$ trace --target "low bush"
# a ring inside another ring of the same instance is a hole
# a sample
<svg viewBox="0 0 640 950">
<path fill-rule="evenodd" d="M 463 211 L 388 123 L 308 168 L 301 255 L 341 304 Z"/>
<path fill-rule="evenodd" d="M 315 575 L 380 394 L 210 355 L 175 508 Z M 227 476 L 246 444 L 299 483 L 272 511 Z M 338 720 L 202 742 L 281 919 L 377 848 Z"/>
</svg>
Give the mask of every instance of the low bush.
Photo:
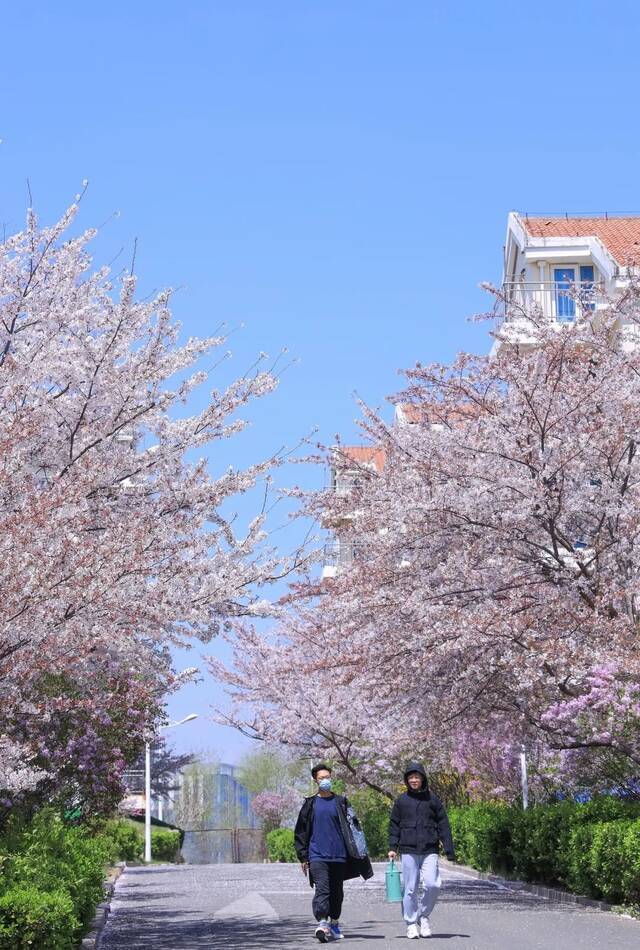
<svg viewBox="0 0 640 950">
<path fill-rule="evenodd" d="M 126 819 L 116 819 L 104 823 L 99 829 L 99 836 L 107 843 L 110 861 L 142 861 L 144 856 L 144 824 Z M 178 860 L 182 843 L 183 834 L 177 829 L 152 825 L 151 834 L 152 854 L 153 860 L 173 862 Z"/>
<path fill-rule="evenodd" d="M 89 918 L 103 894 L 104 869 L 109 859 L 109 846 L 99 837 L 91 836 L 85 828 L 68 826 L 53 810 L 43 809 L 28 823 L 15 822 L 8 832 L 0 893 L 13 888 L 33 888 L 41 892 L 66 892 L 71 900 L 75 915 L 82 924 Z"/>
<path fill-rule="evenodd" d="M 511 856 L 509 850 L 510 835 L 513 819 L 511 811 L 507 806 L 478 804 L 473 806 L 453 808 L 448 812 L 458 860 L 484 871 L 491 869 L 505 874 L 511 870 Z"/>
<path fill-rule="evenodd" d="M 144 838 L 133 824 L 125 820 L 113 820 L 106 822 L 100 833 L 110 848 L 110 861 L 135 861 L 142 860 L 144 852 Z"/>
<path fill-rule="evenodd" d="M 180 831 L 171 829 L 163 830 L 153 829 L 151 839 L 152 859 L 158 861 L 162 861 L 173 862 L 177 860 L 180 850 Z"/>
<path fill-rule="evenodd" d="M 2 874 L 0 878 L 0 949 L 35 948 L 39 950 L 73 950 L 83 929 L 103 895 L 104 869 L 110 855 L 109 843 L 98 836 L 92 836 L 86 829 L 70 826 L 52 809 L 44 809 L 29 821 L 17 815 L 9 820 L 0 839 L 0 849 Z"/>
<path fill-rule="evenodd" d="M 449 814 L 458 860 L 482 870 L 510 874 L 528 881 L 565 887 L 574 892 L 613 902 L 639 903 L 640 899 L 640 803 L 631 804 L 612 798 L 602 797 L 583 804 L 567 801 L 549 805 L 535 806 L 526 810 L 502 805 L 479 804 L 450 810 Z"/>
<path fill-rule="evenodd" d="M 294 844 L 294 833 L 292 829 L 284 828 L 279 828 L 271 831 L 265 837 L 269 860 L 275 862 L 287 862 L 292 863 L 297 861 L 297 857 Z"/>
<path fill-rule="evenodd" d="M 0 897 L 0 950 L 72 950 L 77 944 L 76 936 L 80 926 L 80 922 L 75 914 L 73 902 L 69 894 L 63 890 L 43 891 L 34 886 L 14 886 L 5 891 Z"/>
</svg>

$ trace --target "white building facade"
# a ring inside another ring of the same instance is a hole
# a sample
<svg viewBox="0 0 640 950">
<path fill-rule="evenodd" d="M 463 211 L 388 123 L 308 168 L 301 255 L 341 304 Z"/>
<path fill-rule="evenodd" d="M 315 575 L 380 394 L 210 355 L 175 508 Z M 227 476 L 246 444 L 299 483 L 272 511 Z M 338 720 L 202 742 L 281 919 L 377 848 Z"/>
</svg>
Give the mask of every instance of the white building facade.
<svg viewBox="0 0 640 950">
<path fill-rule="evenodd" d="M 515 330 L 526 336 L 526 317 L 523 312 L 539 310 L 560 325 L 575 320 L 577 316 L 596 312 L 628 285 L 630 278 L 639 275 L 640 249 L 640 216 L 594 215 L 567 215 L 561 216 L 533 215 L 511 212 L 508 217 L 504 256 L 501 315 Z"/>
</svg>

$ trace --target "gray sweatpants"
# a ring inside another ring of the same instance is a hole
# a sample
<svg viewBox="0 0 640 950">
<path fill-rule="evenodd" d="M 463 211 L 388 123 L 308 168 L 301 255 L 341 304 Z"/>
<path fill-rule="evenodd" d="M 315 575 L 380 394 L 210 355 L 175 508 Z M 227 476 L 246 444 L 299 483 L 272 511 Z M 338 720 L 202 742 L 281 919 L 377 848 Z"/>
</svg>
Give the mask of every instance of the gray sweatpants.
<svg viewBox="0 0 640 950">
<path fill-rule="evenodd" d="M 404 891 L 403 902 L 403 912 L 405 921 L 409 924 L 416 923 L 420 917 L 429 917 L 436 903 L 441 886 L 438 858 L 438 854 L 402 854 L 402 871 Z M 419 900 L 419 892 L 420 882 L 423 889 Z"/>
</svg>

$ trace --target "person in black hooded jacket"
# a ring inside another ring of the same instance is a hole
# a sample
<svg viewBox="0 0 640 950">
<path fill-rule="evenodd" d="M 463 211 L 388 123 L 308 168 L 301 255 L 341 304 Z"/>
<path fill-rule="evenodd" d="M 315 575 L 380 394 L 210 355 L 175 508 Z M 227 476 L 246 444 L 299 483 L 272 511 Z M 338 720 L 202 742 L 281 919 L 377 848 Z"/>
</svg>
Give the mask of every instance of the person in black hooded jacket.
<svg viewBox="0 0 640 950">
<path fill-rule="evenodd" d="M 403 908 L 404 917 L 407 924 L 407 938 L 430 937 L 429 917 L 435 905 L 441 885 L 438 863 L 440 844 L 450 861 L 455 859 L 453 841 L 446 812 L 440 799 L 429 790 L 426 773 L 422 765 L 416 762 L 410 762 L 403 776 L 408 790 L 397 798 L 392 809 L 389 830 L 389 858 L 395 859 L 399 851 L 402 856 L 402 870 L 404 887 Z M 422 880 L 423 890 L 419 901 L 419 886 Z"/>
</svg>

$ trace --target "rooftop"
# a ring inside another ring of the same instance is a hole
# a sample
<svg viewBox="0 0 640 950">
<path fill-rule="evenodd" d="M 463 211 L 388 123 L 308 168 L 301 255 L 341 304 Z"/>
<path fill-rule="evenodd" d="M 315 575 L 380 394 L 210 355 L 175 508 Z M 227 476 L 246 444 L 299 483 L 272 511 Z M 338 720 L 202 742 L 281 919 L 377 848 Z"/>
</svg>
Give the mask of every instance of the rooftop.
<svg viewBox="0 0 640 950">
<path fill-rule="evenodd" d="M 384 451 L 380 447 L 362 446 L 342 446 L 336 451 L 346 459 L 359 465 L 368 466 L 372 466 L 377 473 L 381 472 L 384 466 L 385 458 Z"/>
<path fill-rule="evenodd" d="M 624 215 L 594 215 L 590 216 L 574 215 L 555 216 L 520 214 L 520 220 L 530 236 L 535 238 L 566 237 L 597 237 L 620 266 L 640 264 L 640 216 Z"/>
</svg>

